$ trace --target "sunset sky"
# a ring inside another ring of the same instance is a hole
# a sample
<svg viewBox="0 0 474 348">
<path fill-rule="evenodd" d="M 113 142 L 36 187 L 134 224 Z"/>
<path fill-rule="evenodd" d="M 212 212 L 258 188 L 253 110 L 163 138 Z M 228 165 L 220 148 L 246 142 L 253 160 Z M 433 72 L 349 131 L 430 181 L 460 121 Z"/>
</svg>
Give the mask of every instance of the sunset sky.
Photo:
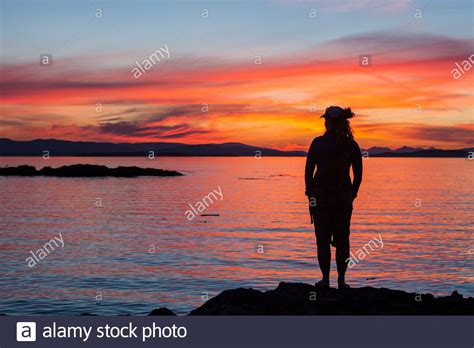
<svg viewBox="0 0 474 348">
<path fill-rule="evenodd" d="M 362 147 L 378 146 L 399 147 L 404 145 L 445 148 L 474 147 L 474 129 L 473 111 L 474 91 L 473 69 L 464 71 L 460 78 L 454 79 L 451 70 L 474 54 L 473 1 L 371 1 L 265 1 L 215 2 L 113 1 L 2 1 L 0 28 L 1 51 L 0 80 L 1 107 L 0 136 L 17 140 L 44 138 L 87 141 L 140 142 L 159 141 L 193 143 L 239 142 L 282 149 L 306 149 L 312 138 L 322 132 L 324 126 L 319 116 L 328 105 L 351 106 L 356 115 L 352 122 L 356 138 Z M 171 58 L 161 60 L 139 78 L 134 78 L 131 69 L 167 44 Z M 40 54 L 52 54 L 52 66 L 40 66 Z M 364 68 L 359 65 L 360 55 L 371 55 L 372 65 Z"/>
</svg>

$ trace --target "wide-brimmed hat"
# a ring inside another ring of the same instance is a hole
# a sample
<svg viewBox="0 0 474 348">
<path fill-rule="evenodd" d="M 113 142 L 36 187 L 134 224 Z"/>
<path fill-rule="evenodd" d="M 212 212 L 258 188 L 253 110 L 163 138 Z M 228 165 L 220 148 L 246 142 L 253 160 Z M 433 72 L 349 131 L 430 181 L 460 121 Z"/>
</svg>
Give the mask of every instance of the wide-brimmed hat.
<svg viewBox="0 0 474 348">
<path fill-rule="evenodd" d="M 320 118 L 341 119 L 345 119 L 352 118 L 354 115 L 351 110 L 350 108 L 346 109 L 344 109 L 338 106 L 331 106 L 327 108 L 326 109 L 324 114 L 320 116 Z"/>
</svg>

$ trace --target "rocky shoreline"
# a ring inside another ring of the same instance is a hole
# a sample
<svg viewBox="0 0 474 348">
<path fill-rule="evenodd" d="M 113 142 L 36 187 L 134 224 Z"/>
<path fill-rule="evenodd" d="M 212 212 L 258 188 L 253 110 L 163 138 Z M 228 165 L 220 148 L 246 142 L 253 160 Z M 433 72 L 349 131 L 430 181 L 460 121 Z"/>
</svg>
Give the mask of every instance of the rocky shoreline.
<svg viewBox="0 0 474 348">
<path fill-rule="evenodd" d="M 451 315 L 474 316 L 474 297 L 466 298 L 454 290 L 451 295 L 436 297 L 432 294 L 412 293 L 384 288 L 365 287 L 348 289 L 340 291 L 334 288 L 326 289 L 318 289 L 313 285 L 301 283 L 291 283 L 281 282 L 275 290 L 261 291 L 250 288 L 241 288 L 226 290 L 206 302 L 201 306 L 191 311 L 187 316 L 212 315 L 266 315 L 270 316 L 287 315 L 406 315 L 434 315 L 438 316 Z M 161 307 L 152 310 L 147 316 L 177 316 L 173 311 L 165 307 Z M 79 316 L 98 316 L 94 313 L 85 312 Z M 116 314 L 120 316 L 129 316 L 132 314 Z M 8 315 L 2 313 L 0 316 Z"/>
<path fill-rule="evenodd" d="M 455 290 L 450 296 L 435 297 L 431 294 L 411 293 L 383 288 L 366 287 L 356 288 L 340 291 L 334 288 L 326 289 L 318 289 L 312 285 L 300 283 L 289 283 L 281 282 L 276 289 L 263 292 L 250 288 L 242 288 L 227 290 L 212 298 L 198 308 L 191 311 L 188 315 L 474 315 L 474 297 L 465 298 Z M 170 310 L 163 307 L 152 311 L 149 315 L 176 315 Z"/>
<path fill-rule="evenodd" d="M 176 171 L 150 168 L 142 168 L 134 166 L 124 167 L 123 165 L 116 168 L 109 168 L 103 165 L 77 164 L 76 165 L 62 166 L 57 168 L 45 167 L 39 170 L 37 170 L 34 166 L 22 165 L 15 167 L 0 167 L 0 176 L 41 176 L 64 177 L 127 177 L 150 176 L 182 176 L 183 174 Z"/>
</svg>

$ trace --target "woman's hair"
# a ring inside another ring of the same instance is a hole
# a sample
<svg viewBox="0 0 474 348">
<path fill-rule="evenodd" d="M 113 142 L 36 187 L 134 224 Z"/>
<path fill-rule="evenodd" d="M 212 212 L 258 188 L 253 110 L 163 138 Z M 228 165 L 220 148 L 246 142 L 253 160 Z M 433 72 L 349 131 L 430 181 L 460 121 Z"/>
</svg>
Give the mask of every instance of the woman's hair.
<svg viewBox="0 0 474 348">
<path fill-rule="evenodd" d="M 354 117 L 354 113 L 351 110 L 351 108 L 347 108 L 343 110 L 343 117 L 339 118 L 326 118 L 325 127 L 326 125 L 326 134 L 330 133 L 335 134 L 338 141 L 352 140 L 354 139 L 351 127 L 350 128 L 350 123 L 348 119 Z"/>
</svg>

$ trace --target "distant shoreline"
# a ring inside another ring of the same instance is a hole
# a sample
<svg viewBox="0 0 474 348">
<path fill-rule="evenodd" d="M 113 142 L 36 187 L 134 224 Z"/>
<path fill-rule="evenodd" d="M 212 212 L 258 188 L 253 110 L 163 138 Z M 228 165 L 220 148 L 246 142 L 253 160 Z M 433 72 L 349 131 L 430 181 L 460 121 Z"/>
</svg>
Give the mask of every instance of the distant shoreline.
<svg viewBox="0 0 474 348">
<path fill-rule="evenodd" d="M 137 154 L 132 154 L 128 153 L 122 154 L 98 154 L 95 153 L 91 154 L 80 154 L 76 155 L 62 154 L 49 154 L 50 158 L 53 157 L 75 157 L 79 158 L 88 157 L 126 157 L 130 157 L 134 158 L 139 157 L 147 157 L 148 155 L 143 153 Z M 156 154 L 155 156 L 156 158 L 163 157 L 223 157 L 245 157 L 254 158 L 254 155 L 233 155 L 229 154 L 217 155 L 200 155 L 178 154 Z M 12 154 L 14 155 L 6 154 L 0 154 L 0 158 L 5 157 L 42 157 L 42 154 Z M 306 154 L 302 155 L 291 155 L 283 154 L 281 155 L 263 155 L 260 157 L 306 157 Z"/>
<path fill-rule="evenodd" d="M 19 141 L 3 138 L 0 142 L 0 157 L 48 156 L 66 157 L 146 157 L 150 158 L 161 157 L 252 157 L 256 158 L 269 157 L 305 157 L 308 153 L 299 150 L 289 151 L 254 146 L 236 142 L 203 144 L 193 144 L 158 142 L 138 143 L 117 143 L 72 141 L 52 139 L 39 139 L 28 141 Z M 450 157 L 457 158 L 474 156 L 474 148 L 451 149 L 447 150 L 432 148 L 417 148 L 404 146 L 397 149 L 392 149 L 385 147 L 373 147 L 366 149 L 361 149 L 361 155 L 365 157 L 422 157 L 443 158 Z"/>
<path fill-rule="evenodd" d="M 401 153 L 403 154 L 392 153 L 372 154 L 364 157 L 381 158 L 461 158 L 468 159 L 469 154 L 463 152 L 454 154 L 446 153 Z M 50 157 L 69 157 L 84 158 L 88 157 L 105 158 L 115 158 L 119 157 L 138 158 L 144 158 L 148 156 L 145 154 L 83 154 L 79 155 L 59 154 L 50 154 Z M 158 154 L 155 158 L 166 157 L 208 158 L 255 158 L 255 156 L 249 155 L 195 155 L 173 154 Z M 0 154 L 0 158 L 23 157 L 42 157 L 42 155 L 36 154 Z M 283 158 L 306 157 L 306 155 L 290 155 L 285 154 L 281 155 L 263 155 L 260 157 L 268 157 Z M 457 150 L 442 150 L 448 152 Z"/>
</svg>

